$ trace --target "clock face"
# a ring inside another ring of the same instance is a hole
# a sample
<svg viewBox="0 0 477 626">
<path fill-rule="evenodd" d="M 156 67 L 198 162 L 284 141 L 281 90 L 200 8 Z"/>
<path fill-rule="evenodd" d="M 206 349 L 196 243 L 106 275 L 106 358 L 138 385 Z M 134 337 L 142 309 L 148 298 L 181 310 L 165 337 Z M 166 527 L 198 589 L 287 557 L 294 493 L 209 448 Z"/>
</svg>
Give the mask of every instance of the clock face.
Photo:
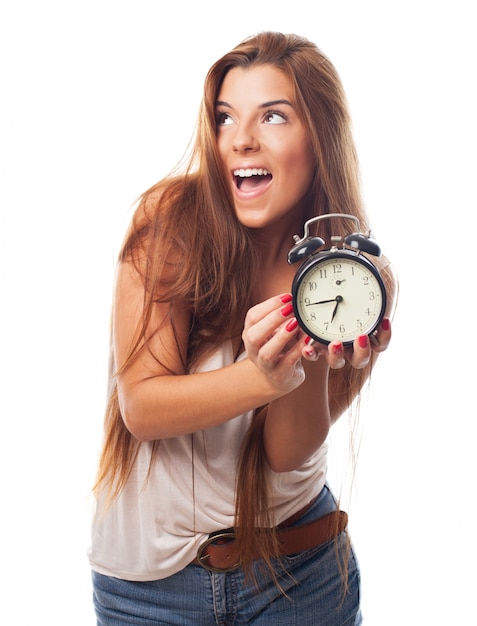
<svg viewBox="0 0 477 626">
<path fill-rule="evenodd" d="M 336 340 L 348 345 L 352 343 L 357 336 L 372 333 L 383 317 L 386 304 L 386 296 L 383 282 L 377 270 L 367 259 L 352 252 L 341 251 L 333 253 L 322 252 L 303 264 L 296 274 L 292 289 L 296 317 L 303 330 L 314 339 L 326 344 Z"/>
</svg>

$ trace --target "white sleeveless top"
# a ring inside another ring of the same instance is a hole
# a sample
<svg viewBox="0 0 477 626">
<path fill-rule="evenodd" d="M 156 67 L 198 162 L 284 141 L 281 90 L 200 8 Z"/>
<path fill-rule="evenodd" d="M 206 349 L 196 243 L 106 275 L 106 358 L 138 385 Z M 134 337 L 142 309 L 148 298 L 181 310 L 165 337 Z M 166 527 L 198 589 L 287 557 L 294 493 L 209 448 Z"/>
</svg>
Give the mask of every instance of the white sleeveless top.
<svg viewBox="0 0 477 626">
<path fill-rule="evenodd" d="M 150 476 L 147 480 L 152 443 L 142 443 L 128 483 L 109 509 L 103 510 L 101 495 L 98 500 L 92 528 L 92 541 L 88 554 L 92 569 L 102 574 L 131 581 L 146 581 L 165 578 L 183 569 L 195 558 L 199 545 L 213 532 L 232 527 L 234 523 L 235 505 L 235 484 L 238 452 L 252 416 L 251 412 L 239 416 L 219 426 L 184 436 L 161 440 Z M 318 495 L 325 484 L 327 448 L 325 443 L 299 470 L 283 473 L 271 473 L 273 496 L 270 503 L 277 524 L 287 519 Z M 234 361 L 231 342 L 226 342 L 196 370 L 209 371 L 229 365 Z"/>
</svg>

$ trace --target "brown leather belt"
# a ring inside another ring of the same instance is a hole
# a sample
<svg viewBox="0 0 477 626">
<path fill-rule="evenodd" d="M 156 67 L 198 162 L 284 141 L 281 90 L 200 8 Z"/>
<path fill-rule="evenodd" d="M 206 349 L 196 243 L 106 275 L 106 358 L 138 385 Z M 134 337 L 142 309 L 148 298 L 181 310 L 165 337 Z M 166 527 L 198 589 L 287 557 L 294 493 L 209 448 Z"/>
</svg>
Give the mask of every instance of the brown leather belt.
<svg viewBox="0 0 477 626">
<path fill-rule="evenodd" d="M 305 551 L 325 543 L 338 536 L 347 527 L 348 515 L 342 511 L 335 511 L 311 522 L 300 526 L 290 527 L 294 522 L 298 520 L 312 503 L 281 524 L 277 527 L 278 551 L 277 556 L 289 555 Z M 234 561 L 233 549 L 236 536 L 235 531 L 231 529 L 212 534 L 199 548 L 197 556 L 192 563 L 201 565 L 206 569 L 213 572 L 224 572 L 231 571 L 241 566 Z"/>
</svg>

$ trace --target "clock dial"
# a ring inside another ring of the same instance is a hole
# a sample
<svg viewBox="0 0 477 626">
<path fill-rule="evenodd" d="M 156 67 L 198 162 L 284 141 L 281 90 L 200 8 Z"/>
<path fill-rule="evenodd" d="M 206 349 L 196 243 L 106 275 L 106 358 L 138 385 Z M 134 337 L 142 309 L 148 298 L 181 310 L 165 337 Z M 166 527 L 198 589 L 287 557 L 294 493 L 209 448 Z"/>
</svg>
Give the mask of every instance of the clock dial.
<svg viewBox="0 0 477 626">
<path fill-rule="evenodd" d="M 357 336 L 372 333 L 384 315 L 386 300 L 384 284 L 375 267 L 363 257 L 342 251 L 337 253 L 321 253 L 304 264 L 298 271 L 292 288 L 294 299 L 295 313 L 301 327 L 313 338 L 323 343 L 328 343 L 335 340 L 341 341 L 346 344 L 351 344 Z"/>
</svg>

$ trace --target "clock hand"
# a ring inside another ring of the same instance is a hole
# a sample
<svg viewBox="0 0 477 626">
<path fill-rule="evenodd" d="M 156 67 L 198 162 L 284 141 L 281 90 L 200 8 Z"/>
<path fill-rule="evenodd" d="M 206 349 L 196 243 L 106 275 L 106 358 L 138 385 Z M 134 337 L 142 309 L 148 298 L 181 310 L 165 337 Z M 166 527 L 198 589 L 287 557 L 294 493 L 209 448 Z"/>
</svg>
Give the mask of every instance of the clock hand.
<svg viewBox="0 0 477 626">
<path fill-rule="evenodd" d="M 339 303 L 340 302 L 337 302 L 334 308 L 333 313 L 331 319 L 331 323 L 332 323 L 335 317 Z"/>
<path fill-rule="evenodd" d="M 345 283 L 346 279 L 342 279 L 340 280 L 336 280 L 336 285 L 341 285 L 344 281 Z"/>
<path fill-rule="evenodd" d="M 335 300 L 336 300 L 336 304 L 334 308 L 330 323 L 332 323 L 335 317 L 339 305 L 343 300 L 342 296 L 338 295 Z"/>
<path fill-rule="evenodd" d="M 322 301 L 306 303 L 306 306 L 315 305 L 326 303 L 334 302 L 338 299 L 336 298 L 332 298 L 334 299 L 326 300 L 322 300 Z"/>
</svg>

